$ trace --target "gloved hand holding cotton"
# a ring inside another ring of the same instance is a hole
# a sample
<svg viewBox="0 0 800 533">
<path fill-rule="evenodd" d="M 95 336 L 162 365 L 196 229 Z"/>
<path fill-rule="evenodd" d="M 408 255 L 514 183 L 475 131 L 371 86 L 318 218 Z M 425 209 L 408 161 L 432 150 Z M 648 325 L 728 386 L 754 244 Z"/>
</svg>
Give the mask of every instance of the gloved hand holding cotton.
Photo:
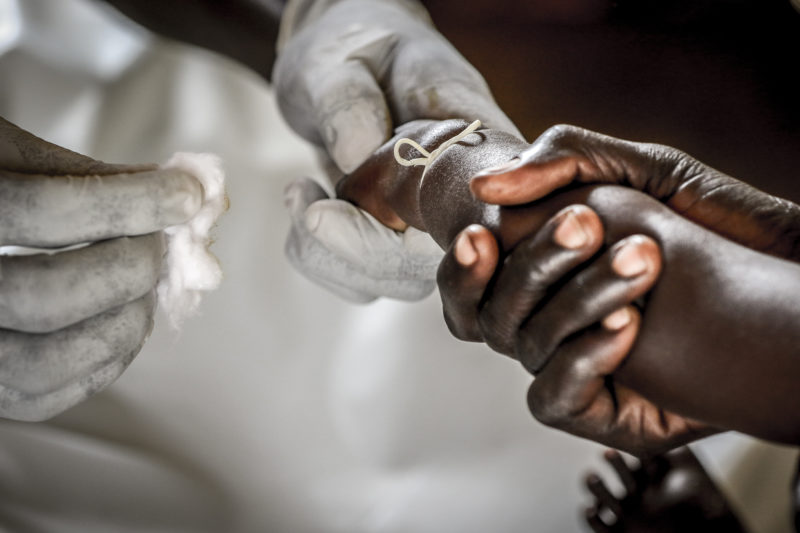
<svg viewBox="0 0 800 533">
<path fill-rule="evenodd" d="M 202 292 L 216 289 L 222 277 L 219 263 L 209 252 L 210 230 L 226 206 L 224 179 L 218 157 L 204 154 L 179 154 L 164 166 L 106 164 L 47 142 L 0 118 L 0 355 L 0 417 L 31 421 L 43 420 L 62 412 L 112 383 L 135 358 L 152 330 L 157 294 L 173 328 L 198 308 Z"/>
</svg>

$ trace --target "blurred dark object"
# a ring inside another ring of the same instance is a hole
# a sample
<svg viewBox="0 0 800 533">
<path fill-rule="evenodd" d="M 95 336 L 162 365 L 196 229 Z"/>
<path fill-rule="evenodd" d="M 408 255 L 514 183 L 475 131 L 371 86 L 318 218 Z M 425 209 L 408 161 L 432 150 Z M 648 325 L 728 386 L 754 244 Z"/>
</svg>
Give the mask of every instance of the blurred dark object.
<svg viewBox="0 0 800 533">
<path fill-rule="evenodd" d="M 595 500 L 594 505 L 585 512 L 587 521 L 594 532 L 657 533 L 702 531 L 706 533 L 742 533 L 746 531 L 725 498 L 708 475 L 689 447 L 682 447 L 667 453 L 644 460 L 634 468 L 615 450 L 607 450 L 605 458 L 615 471 L 624 488 L 624 495 L 620 497 L 614 496 L 600 477 L 594 473 L 587 476 L 586 483 Z"/>
</svg>

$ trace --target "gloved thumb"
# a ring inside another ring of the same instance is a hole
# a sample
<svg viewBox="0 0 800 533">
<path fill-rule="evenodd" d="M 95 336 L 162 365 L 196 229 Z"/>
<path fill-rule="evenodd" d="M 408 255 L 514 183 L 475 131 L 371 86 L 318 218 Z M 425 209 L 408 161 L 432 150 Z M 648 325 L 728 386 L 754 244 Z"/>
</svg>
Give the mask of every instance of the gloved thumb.
<svg viewBox="0 0 800 533">
<path fill-rule="evenodd" d="M 426 285 L 418 290 L 413 290 L 405 296 L 395 295 L 396 298 L 415 300 L 423 297 L 430 293 L 439 263 L 444 253 L 426 233 L 410 228 L 404 232 L 397 232 L 385 226 L 370 214 L 345 201 L 337 200 L 324 200 L 314 204 L 305 212 L 308 231 L 336 255 L 342 257 L 374 279 L 419 281 Z"/>
<path fill-rule="evenodd" d="M 321 138 L 327 150 L 339 168 L 345 173 L 350 173 L 360 165 L 391 136 L 391 116 L 383 96 L 382 90 L 364 63 L 356 60 L 348 60 L 319 83 L 312 85 L 311 103 L 313 107 Z"/>
</svg>

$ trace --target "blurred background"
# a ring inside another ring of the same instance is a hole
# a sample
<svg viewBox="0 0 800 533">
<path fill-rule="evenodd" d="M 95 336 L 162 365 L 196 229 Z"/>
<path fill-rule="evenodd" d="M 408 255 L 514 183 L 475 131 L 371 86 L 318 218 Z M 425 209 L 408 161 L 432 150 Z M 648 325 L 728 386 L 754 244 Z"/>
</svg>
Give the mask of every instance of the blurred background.
<svg viewBox="0 0 800 533">
<path fill-rule="evenodd" d="M 282 187 L 297 175 L 323 176 L 313 151 L 282 123 L 268 85 L 255 74 L 214 54 L 154 37 L 101 2 L 86 0 L 0 0 L 0 115 L 49 141 L 110 162 L 165 162 L 174 151 L 209 151 L 221 155 L 226 165 L 231 210 L 220 220 L 213 249 L 226 271 L 223 286 L 205 298 L 200 313 L 175 334 L 161 316 L 148 343 L 124 375 L 105 391 L 49 422 L 36 424 L 0 421 L 0 531 L 212 531 L 241 532 L 554 532 L 586 530 L 579 513 L 588 500 L 581 486 L 588 469 L 601 470 L 599 446 L 542 427 L 529 416 L 524 401 L 529 379 L 516 363 L 481 346 L 456 341 L 446 332 L 437 295 L 415 304 L 381 301 L 362 307 L 343 302 L 294 273 L 282 254 L 289 221 L 282 204 Z M 512 2 L 474 3 L 476 12 L 431 1 L 431 12 L 440 28 L 486 77 L 504 108 L 530 140 L 552 123 L 568 122 L 628 138 L 670 143 L 733 175 L 797 200 L 799 192 L 792 179 L 798 144 L 797 93 L 781 78 L 796 62 L 798 31 L 765 44 L 742 28 L 746 17 L 718 20 L 714 31 L 730 31 L 730 46 L 710 51 L 680 40 L 668 17 L 654 20 L 653 39 L 636 38 L 626 16 L 637 16 L 633 7 L 609 19 L 607 11 L 577 1 L 577 11 L 514 11 Z M 754 532 L 789 532 L 789 488 L 796 452 L 728 433 L 699 443 L 693 448 Z M 758 78 L 764 68 L 777 77 Z M 714 19 L 703 11 L 699 23 Z"/>
</svg>

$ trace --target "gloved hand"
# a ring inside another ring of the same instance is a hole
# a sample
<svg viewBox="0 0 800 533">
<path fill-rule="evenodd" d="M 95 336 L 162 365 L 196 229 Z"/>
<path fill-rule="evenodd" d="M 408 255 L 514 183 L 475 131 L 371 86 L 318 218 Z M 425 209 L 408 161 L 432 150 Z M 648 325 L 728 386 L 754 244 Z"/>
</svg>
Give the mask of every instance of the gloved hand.
<svg viewBox="0 0 800 533">
<path fill-rule="evenodd" d="M 0 255 L 0 417 L 33 421 L 46 419 L 68 408 L 115 381 L 139 351 L 152 328 L 156 300 L 153 292 L 161 271 L 164 242 L 160 229 L 189 220 L 200 207 L 203 199 L 203 187 L 192 176 L 177 170 L 160 170 L 155 166 L 109 165 L 45 142 L 0 118 L 0 249 L 7 253 L 14 247 L 56 248 L 85 244 L 55 253 Z"/>
<path fill-rule="evenodd" d="M 442 119 L 455 117 L 481 120 L 488 126 L 522 136 L 496 104 L 482 76 L 435 30 L 424 8 L 415 0 L 331 0 L 323 1 L 297 0 L 285 7 L 278 58 L 273 75 L 280 110 L 292 128 L 309 141 L 325 148 L 341 172 L 352 172 L 392 135 L 393 127 L 418 118 Z M 428 236 L 403 237 L 388 228 L 373 224 L 369 216 L 335 199 L 312 205 L 287 198 L 287 203 L 295 208 L 286 250 L 303 250 L 290 258 L 297 269 L 326 287 L 337 287 L 336 292 L 357 301 L 368 301 L 380 295 L 413 299 L 424 297 L 434 288 L 434 269 L 415 267 L 429 264 L 435 244 L 416 245 Z M 339 265 L 327 270 L 319 265 Z M 377 263 L 389 259 L 389 264 Z"/>
</svg>

